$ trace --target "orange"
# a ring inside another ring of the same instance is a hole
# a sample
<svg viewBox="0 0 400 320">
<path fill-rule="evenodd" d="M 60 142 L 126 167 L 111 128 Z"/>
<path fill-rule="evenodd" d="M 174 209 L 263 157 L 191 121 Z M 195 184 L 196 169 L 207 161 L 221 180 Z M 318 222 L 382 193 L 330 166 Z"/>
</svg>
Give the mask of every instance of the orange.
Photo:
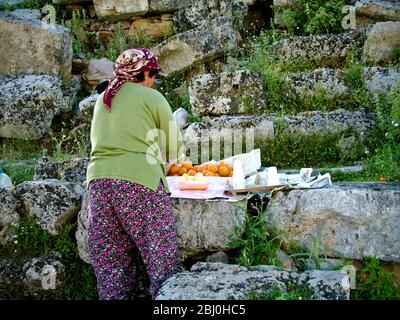
<svg viewBox="0 0 400 320">
<path fill-rule="evenodd" d="M 178 174 L 174 174 L 173 176 L 180 176 Z"/>
<path fill-rule="evenodd" d="M 232 177 L 233 175 L 233 171 L 230 171 L 229 173 L 229 177 Z"/>
<path fill-rule="evenodd" d="M 229 165 L 227 165 L 228 169 L 231 171 L 233 171 L 233 166 Z"/>
<path fill-rule="evenodd" d="M 172 165 L 169 171 L 169 174 L 172 175 L 176 174 L 180 168 L 180 166 L 178 166 L 175 164 L 173 165 Z"/>
<path fill-rule="evenodd" d="M 220 161 L 218 165 L 219 165 L 220 168 L 222 166 L 227 167 L 227 165 L 224 161 Z"/>
<path fill-rule="evenodd" d="M 187 169 L 183 167 L 181 167 L 178 171 L 177 173 L 181 176 L 186 173 L 187 173 Z"/>
<path fill-rule="evenodd" d="M 205 168 L 207 167 L 203 166 L 199 165 L 201 166 L 197 166 L 197 172 L 203 172 L 207 169 Z"/>
<path fill-rule="evenodd" d="M 197 172 L 194 170 L 192 169 L 188 171 L 188 175 L 191 176 L 195 176 Z"/>
<path fill-rule="evenodd" d="M 185 161 L 182 163 L 182 167 L 186 168 L 188 170 L 192 169 L 193 167 L 191 162 L 189 161 Z"/>
<path fill-rule="evenodd" d="M 225 177 L 229 176 L 230 170 L 225 166 L 220 166 L 218 172 L 220 176 Z"/>
<path fill-rule="evenodd" d="M 207 168 L 207 169 L 213 173 L 217 173 L 218 171 L 218 169 L 216 165 L 214 164 L 209 164 Z"/>
<path fill-rule="evenodd" d="M 215 174 L 213 173 L 212 172 L 207 170 L 208 171 L 203 172 L 204 176 L 212 176 Z"/>
</svg>

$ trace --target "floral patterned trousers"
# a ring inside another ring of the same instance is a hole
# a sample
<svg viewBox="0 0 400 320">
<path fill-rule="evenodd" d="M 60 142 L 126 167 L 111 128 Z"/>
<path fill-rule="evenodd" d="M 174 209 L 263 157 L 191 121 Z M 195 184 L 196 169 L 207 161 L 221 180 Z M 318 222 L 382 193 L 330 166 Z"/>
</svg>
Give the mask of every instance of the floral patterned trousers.
<svg viewBox="0 0 400 320">
<path fill-rule="evenodd" d="M 118 179 L 96 179 L 91 181 L 88 188 L 89 194 L 88 250 L 96 276 L 99 296 L 100 300 L 122 300 L 134 298 L 135 285 L 134 281 L 136 269 L 131 251 L 136 247 L 140 253 L 150 280 L 150 292 L 154 300 L 162 283 L 177 271 L 179 256 L 172 202 L 161 181 L 156 192 L 140 184 Z"/>
</svg>

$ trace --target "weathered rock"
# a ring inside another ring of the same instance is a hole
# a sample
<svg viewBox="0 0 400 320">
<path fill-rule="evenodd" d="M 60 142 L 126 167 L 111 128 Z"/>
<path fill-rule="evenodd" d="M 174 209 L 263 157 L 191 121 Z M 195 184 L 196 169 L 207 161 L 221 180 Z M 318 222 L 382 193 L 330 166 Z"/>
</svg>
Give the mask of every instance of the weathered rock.
<svg viewBox="0 0 400 320">
<path fill-rule="evenodd" d="M 149 8 L 151 12 L 158 12 L 156 13 L 165 12 L 172 12 L 184 7 L 188 6 L 195 2 L 195 0 L 149 0 Z"/>
<path fill-rule="evenodd" d="M 83 200 L 81 205 L 81 209 L 78 215 L 78 226 L 76 231 L 75 236 L 77 242 L 78 252 L 81 259 L 86 263 L 90 264 L 90 257 L 88 251 L 88 225 L 89 213 L 88 209 L 89 199 L 89 193 L 87 190 L 84 195 Z"/>
<path fill-rule="evenodd" d="M 84 190 L 81 185 L 68 182 L 62 182 L 52 178 L 47 180 L 33 181 L 27 181 L 20 184 L 16 187 L 17 194 L 22 200 L 28 216 L 34 217 L 40 226 L 54 235 L 57 235 L 60 228 L 71 220 L 78 212 L 80 208 L 82 198 L 84 194 Z"/>
<path fill-rule="evenodd" d="M 77 183 L 84 184 L 86 180 L 86 175 L 87 167 L 89 163 L 90 159 L 88 158 L 75 158 L 63 164 L 63 168 L 61 172 L 61 179 L 69 182 L 73 182 Z"/>
<path fill-rule="evenodd" d="M 165 13 L 160 15 L 140 18 L 136 18 L 132 23 L 128 34 L 135 35 L 133 36 L 140 34 L 141 31 L 144 31 L 146 35 L 154 39 L 160 39 L 164 37 L 168 36 L 174 33 L 172 17 L 172 14 Z"/>
<path fill-rule="evenodd" d="M 187 31 L 208 23 L 212 19 L 221 16 L 231 19 L 233 25 L 237 28 L 242 25 L 242 23 L 248 11 L 247 1 L 233 0 L 235 1 L 223 0 L 217 0 L 207 1 L 201 0 L 195 2 L 191 5 L 181 9 L 175 13 L 173 18 L 175 31 L 179 33 Z"/>
<path fill-rule="evenodd" d="M 243 209 L 246 204 L 246 199 L 239 202 L 231 202 L 217 201 L 207 202 L 199 200 L 172 198 L 177 229 L 178 242 L 182 259 L 192 256 L 201 255 L 207 252 L 214 251 L 225 250 L 229 249 L 228 243 L 231 241 L 230 238 L 236 227 L 239 231 L 243 231 L 245 214 Z"/>
<path fill-rule="evenodd" d="M 36 163 L 35 170 L 35 174 L 33 180 L 37 180 L 56 179 L 77 183 L 84 184 L 86 180 L 86 173 L 88 164 L 90 160 L 89 158 L 74 158 L 70 160 L 63 161 L 51 162 L 48 157 L 40 157 Z"/>
<path fill-rule="evenodd" d="M 22 76 L 0 76 L 0 85 L 2 89 L 2 93 L 0 97 L 0 137 L 36 140 L 41 138 L 50 131 L 53 117 L 61 112 L 66 112 L 71 110 L 71 97 L 65 96 L 61 88 L 61 83 L 59 79 L 54 76 L 40 75 L 26 75 Z"/>
<path fill-rule="evenodd" d="M 0 58 L 2 62 L 0 65 L 0 75 L 42 74 L 55 75 L 60 77 L 65 83 L 69 83 L 71 78 L 72 56 L 72 39 L 69 30 L 59 25 L 42 23 L 42 21 L 35 19 L 22 19 L 10 14 L 4 13 L 0 15 L 0 43 L 2 43 L 0 50 Z"/>
<path fill-rule="evenodd" d="M 210 252 L 229 249 L 228 244 L 231 240 L 230 237 L 236 228 L 243 231 L 244 225 L 244 210 L 238 208 L 246 205 L 244 200 L 238 202 L 208 201 L 195 200 L 172 198 L 176 223 L 178 243 L 182 260 L 191 257 L 203 256 Z M 80 256 L 85 262 L 89 262 L 89 256 L 87 252 L 87 222 L 88 218 L 87 205 L 87 200 L 86 196 L 82 205 L 78 220 L 78 228 L 76 235 Z"/>
<path fill-rule="evenodd" d="M 203 62 L 221 56 L 226 52 L 236 47 L 239 40 L 240 36 L 234 29 L 228 18 L 224 17 L 219 17 L 209 22 L 208 26 L 203 26 L 175 35 L 164 41 L 152 49 L 153 53 L 158 57 L 159 64 L 162 69 L 162 75 L 169 76 L 176 73 L 183 72 L 195 64 Z"/>
<path fill-rule="evenodd" d="M 35 165 L 35 173 L 33 179 L 34 180 L 59 179 L 60 177 L 60 162 L 53 163 L 49 158 L 50 157 L 42 157 L 37 160 L 37 161 Z"/>
<path fill-rule="evenodd" d="M 87 97 L 79 103 L 80 116 L 80 120 L 84 123 L 91 124 L 91 120 L 92 122 L 94 108 L 99 94 L 95 94 L 88 97 Z"/>
<path fill-rule="evenodd" d="M 37 20 L 41 19 L 42 15 L 39 9 L 17 9 L 9 13 L 9 15 L 23 20 Z"/>
<path fill-rule="evenodd" d="M 315 95 L 321 88 L 328 96 L 335 97 L 339 97 L 349 92 L 349 88 L 344 84 L 342 77 L 339 71 L 329 68 L 320 68 L 308 73 L 301 72 L 299 73 L 289 74 L 283 78 L 288 86 L 293 92 L 293 94 L 302 96 L 306 96 Z"/>
<path fill-rule="evenodd" d="M 119 19 L 128 18 L 133 16 L 142 15 L 146 14 L 149 10 L 149 5 L 148 0 L 114 0 L 93 0 L 96 13 L 99 18 L 115 19 Z"/>
<path fill-rule="evenodd" d="M 387 22 L 380 22 L 374 25 L 368 33 L 367 38 L 364 45 L 363 52 L 363 60 L 367 62 L 378 63 L 382 63 L 388 60 L 392 51 L 395 47 L 400 45 L 400 21 L 393 22 L 392 20 Z"/>
<path fill-rule="evenodd" d="M 381 94 L 381 93 L 385 94 L 389 94 L 392 88 L 397 86 L 399 82 L 400 78 L 400 70 L 386 68 L 374 67 L 372 68 L 364 68 L 364 78 L 366 86 L 369 92 L 372 96 L 378 93 Z"/>
<path fill-rule="evenodd" d="M 102 81 L 111 79 L 113 77 L 114 63 L 106 58 L 100 59 L 91 59 L 88 64 L 86 71 L 82 76 L 82 78 L 88 91 L 92 91 L 94 87 Z"/>
<path fill-rule="evenodd" d="M 400 191 L 400 184 L 396 183 L 379 184 L 375 183 L 339 183 L 330 188 L 307 190 L 295 190 L 285 193 L 280 191 L 274 195 L 272 200 L 268 205 L 268 223 L 273 223 L 280 229 L 285 231 L 285 241 L 294 240 L 311 249 L 313 245 L 313 239 L 320 241 L 321 253 L 330 257 L 336 257 L 352 259 L 362 259 L 368 256 L 374 256 L 381 260 L 400 262 Z"/>
<path fill-rule="evenodd" d="M 349 279 L 346 273 L 341 271 L 310 271 L 302 274 L 281 270 L 273 266 L 254 266 L 249 269 L 236 265 L 231 265 L 220 263 L 210 263 L 198 262 L 192 267 L 190 272 L 185 272 L 177 273 L 166 281 L 160 290 L 156 300 L 243 300 L 247 299 L 251 293 L 264 294 L 274 286 L 286 293 L 289 283 L 308 286 L 315 299 L 324 300 L 349 300 L 350 288 Z"/>
<path fill-rule="evenodd" d="M 39 294 L 44 290 L 55 290 L 59 289 L 63 286 L 66 275 L 65 271 L 65 267 L 60 260 L 62 259 L 61 254 L 57 253 L 53 253 L 47 258 L 32 258 L 25 263 L 22 269 L 22 280 L 26 288 L 27 292 L 35 296 Z"/>
<path fill-rule="evenodd" d="M 343 109 L 339 109 L 331 112 L 314 111 L 308 112 L 304 112 L 294 116 L 286 116 L 279 118 L 275 118 L 274 120 L 280 119 L 279 132 L 283 134 L 312 134 L 317 133 L 321 134 L 334 133 L 339 133 L 350 128 L 362 135 L 374 128 L 376 124 L 375 119 L 375 115 L 363 109 L 353 112 Z"/>
<path fill-rule="evenodd" d="M 361 29 L 348 33 L 327 35 L 309 36 L 297 36 L 275 42 L 273 48 L 271 57 L 274 62 L 282 64 L 292 64 L 297 61 L 314 64 L 320 67 L 336 67 L 344 63 L 346 55 L 350 54 L 354 47 L 362 47 L 366 37 L 366 30 Z"/>
<path fill-rule="evenodd" d="M 9 244 L 12 241 L 13 237 L 12 227 L 17 227 L 19 223 L 20 217 L 18 210 L 22 203 L 16 196 L 14 191 L 10 188 L 4 188 L 0 187 L 0 244 L 3 245 Z"/>
<path fill-rule="evenodd" d="M 223 251 L 219 251 L 217 252 L 212 254 L 206 257 L 205 261 L 207 262 L 211 262 L 216 263 L 216 262 L 228 264 L 229 263 L 229 259 L 228 255 L 224 252 Z"/>
<path fill-rule="evenodd" d="M 190 123 L 189 118 L 189 114 L 185 109 L 181 108 L 178 108 L 173 114 L 173 116 L 177 124 L 180 129 L 184 129 L 188 127 Z"/>
<path fill-rule="evenodd" d="M 360 26 L 381 21 L 400 21 L 400 3 L 396 0 L 360 0 L 355 3 L 355 7 L 357 19 L 357 25 Z"/>
<path fill-rule="evenodd" d="M 265 108 L 265 99 L 264 80 L 261 74 L 247 70 L 242 70 L 234 72 L 225 72 L 218 74 L 204 74 L 194 78 L 190 83 L 188 88 L 190 101 L 194 115 L 228 115 L 249 113 L 251 114 L 264 112 Z"/>
<path fill-rule="evenodd" d="M 219 116 L 221 117 L 209 119 L 205 118 L 204 117 L 202 123 L 192 123 L 187 129 L 182 132 L 186 149 L 192 151 L 197 150 L 199 143 L 208 143 L 211 145 L 220 145 L 224 140 L 224 146 L 228 144 L 232 146 L 232 142 L 238 141 L 237 145 L 241 147 L 243 145 L 239 142 L 246 141 L 246 147 L 248 150 L 252 150 L 254 139 L 266 140 L 274 138 L 274 129 L 273 118 L 269 116 Z M 194 163 L 197 163 L 197 159 L 191 158 Z M 208 148 L 205 148 L 208 155 Z M 236 151 L 232 155 L 237 153 Z"/>
<path fill-rule="evenodd" d="M 283 250 L 279 250 L 277 256 L 277 257 L 282 263 L 282 267 L 286 269 L 292 270 L 295 269 L 295 264 L 292 258 L 289 257 Z"/>
</svg>

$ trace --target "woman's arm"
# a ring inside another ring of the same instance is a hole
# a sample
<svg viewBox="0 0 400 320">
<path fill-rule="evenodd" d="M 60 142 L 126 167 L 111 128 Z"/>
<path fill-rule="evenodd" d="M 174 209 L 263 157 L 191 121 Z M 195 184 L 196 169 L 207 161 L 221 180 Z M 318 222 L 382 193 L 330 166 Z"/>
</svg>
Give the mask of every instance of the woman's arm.
<svg viewBox="0 0 400 320">
<path fill-rule="evenodd" d="M 184 153 L 185 149 L 181 132 L 180 131 L 173 116 L 172 109 L 167 101 L 163 96 L 163 102 L 159 105 L 158 112 L 159 128 L 161 132 L 160 136 L 161 138 L 161 149 L 163 152 L 163 158 L 167 166 L 168 172 L 170 167 L 173 163 L 182 162 L 185 160 L 185 155 Z"/>
</svg>

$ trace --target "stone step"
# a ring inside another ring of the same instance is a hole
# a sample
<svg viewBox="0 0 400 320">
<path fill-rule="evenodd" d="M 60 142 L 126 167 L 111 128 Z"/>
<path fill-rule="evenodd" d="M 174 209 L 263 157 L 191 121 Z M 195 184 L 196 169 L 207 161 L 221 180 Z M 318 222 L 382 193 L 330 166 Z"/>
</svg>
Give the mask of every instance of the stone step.
<svg viewBox="0 0 400 320">
<path fill-rule="evenodd" d="M 335 68 L 344 64 L 346 56 L 350 54 L 354 47 L 362 48 L 367 37 L 367 30 L 363 29 L 339 34 L 333 34 L 309 36 L 295 36 L 275 42 L 272 46 L 271 59 L 274 63 L 285 65 L 290 65 L 297 62 L 306 63 L 322 67 L 331 67 Z"/>
<path fill-rule="evenodd" d="M 346 58 L 351 54 L 352 50 L 361 49 L 363 53 L 362 58 L 364 62 L 380 65 L 387 62 L 393 49 L 400 44 L 400 21 L 387 21 L 377 23 L 367 27 L 339 34 L 334 34 L 306 36 L 295 36 L 275 42 L 272 46 L 271 59 L 273 63 L 280 64 L 286 67 L 298 63 L 304 63 L 321 67 L 331 67 L 336 68 L 342 66 L 346 62 Z"/>
<path fill-rule="evenodd" d="M 204 74 L 194 77 L 189 83 L 188 90 L 189 98 L 193 114 L 200 116 L 244 115 L 264 114 L 268 113 L 266 95 L 269 89 L 265 87 L 264 77 L 259 73 L 247 70 L 239 70 L 231 72 L 224 72 L 216 74 Z M 285 104 L 299 105 L 300 112 L 303 101 L 307 106 L 312 103 L 311 98 L 316 96 L 333 100 L 337 108 L 354 104 L 353 89 L 345 84 L 345 71 L 331 68 L 320 68 L 310 72 L 299 72 L 282 75 L 282 88 L 285 92 Z M 397 86 L 398 79 L 400 79 L 400 70 L 391 68 L 372 67 L 365 67 L 360 75 L 371 98 L 376 94 L 389 94 L 392 86 Z"/>
<path fill-rule="evenodd" d="M 244 150 L 250 151 L 254 146 L 259 145 L 283 135 L 299 136 L 306 135 L 317 134 L 321 136 L 327 135 L 347 133 L 344 137 L 343 143 L 339 143 L 340 147 L 346 150 L 359 141 L 359 137 L 366 137 L 371 130 L 376 127 L 375 115 L 364 110 L 353 112 L 342 109 L 330 112 L 313 111 L 301 113 L 295 116 L 287 116 L 279 117 L 275 115 L 247 116 L 223 116 L 211 118 L 203 117 L 203 121 L 199 123 L 193 123 L 182 131 L 184 141 L 187 152 L 191 154 L 190 158 L 197 164 L 196 157 L 204 152 L 208 153 L 209 146 L 214 150 L 220 150 L 222 143 L 229 148 L 244 151 L 233 152 L 233 154 L 245 152 Z M 349 135 L 349 130 L 353 133 Z M 241 143 L 245 144 L 244 148 Z"/>
<path fill-rule="evenodd" d="M 205 24 L 214 18 L 221 16 L 228 17 L 233 21 L 233 25 L 237 28 L 241 25 L 248 11 L 248 2 L 254 2 L 252 1 L 233 1 L 229 0 L 207 1 L 202 0 L 191 3 L 193 4 L 182 8 L 174 14 L 173 20 L 176 33 L 181 33 Z"/>
<path fill-rule="evenodd" d="M 304 190 L 294 190 L 286 192 L 278 192 L 274 194 L 267 208 L 268 215 L 266 223 L 274 225 L 285 233 L 285 242 L 297 241 L 311 250 L 319 242 L 321 250 L 320 254 L 332 257 L 361 260 L 369 256 L 374 256 L 381 260 L 387 261 L 400 262 L 400 183 L 358 183 L 342 182 L 336 184 L 331 188 Z"/>
<path fill-rule="evenodd" d="M 348 276 L 345 271 L 326 271 L 316 270 L 299 273 L 293 271 L 281 270 L 273 266 L 261 265 L 248 268 L 236 265 L 232 265 L 220 263 L 210 263 L 198 262 L 188 271 L 177 273 L 166 281 L 161 288 L 156 299 L 157 300 L 248 300 L 250 294 L 264 294 L 273 287 L 278 287 L 281 291 L 286 292 L 290 290 L 290 285 L 296 285 L 308 287 L 315 300 L 349 300 L 350 294 L 350 281 Z"/>
<path fill-rule="evenodd" d="M 173 36 L 164 41 L 150 50 L 158 57 L 158 61 L 162 70 L 161 74 L 167 77 L 184 71 L 188 69 L 192 66 L 199 63 L 214 59 L 235 48 L 240 40 L 240 36 L 235 30 L 230 20 L 225 17 L 217 17 L 207 24 Z"/>
</svg>

